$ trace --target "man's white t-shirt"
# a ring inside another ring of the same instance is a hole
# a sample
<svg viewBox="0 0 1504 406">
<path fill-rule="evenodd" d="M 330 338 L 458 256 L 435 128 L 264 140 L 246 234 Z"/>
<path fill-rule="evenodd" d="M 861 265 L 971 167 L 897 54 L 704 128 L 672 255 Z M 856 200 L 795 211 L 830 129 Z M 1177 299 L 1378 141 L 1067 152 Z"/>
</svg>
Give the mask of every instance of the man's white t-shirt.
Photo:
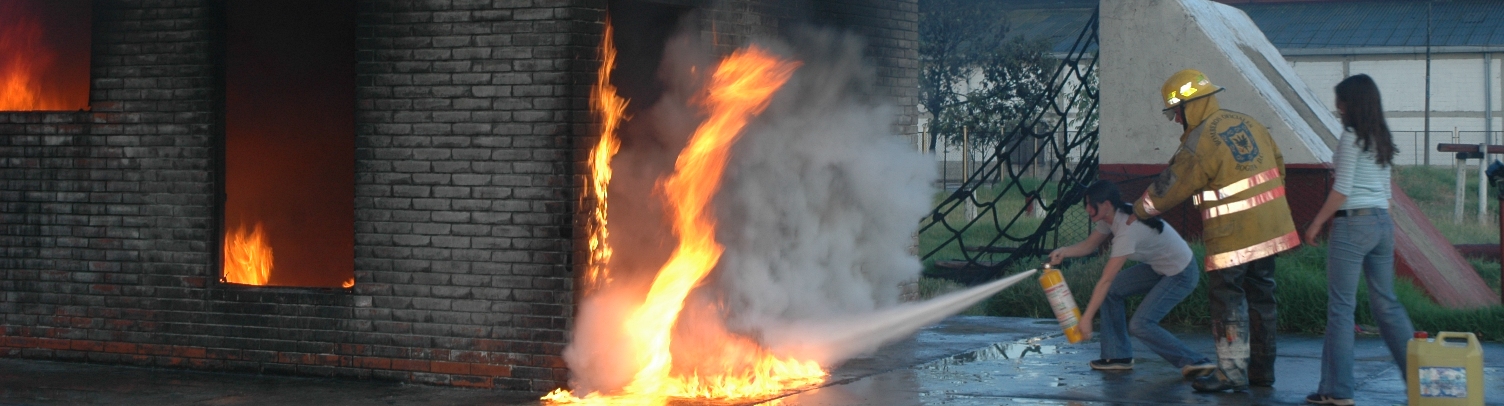
<svg viewBox="0 0 1504 406">
<path fill-rule="evenodd" d="M 1163 232 L 1159 232 L 1139 221 L 1127 225 L 1130 214 L 1115 211 L 1115 215 L 1111 223 L 1096 221 L 1095 232 L 1112 235 L 1111 257 L 1125 256 L 1130 260 L 1148 264 L 1157 273 L 1167 276 L 1176 275 L 1185 270 L 1193 258 L 1193 254 L 1189 246 L 1167 222 L 1163 225 Z"/>
</svg>

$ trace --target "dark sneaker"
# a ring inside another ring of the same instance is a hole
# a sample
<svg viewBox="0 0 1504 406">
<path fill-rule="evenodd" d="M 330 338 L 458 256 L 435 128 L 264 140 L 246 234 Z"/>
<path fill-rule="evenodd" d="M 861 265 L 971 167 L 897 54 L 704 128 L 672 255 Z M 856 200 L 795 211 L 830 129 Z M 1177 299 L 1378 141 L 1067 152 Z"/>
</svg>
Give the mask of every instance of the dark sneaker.
<svg viewBox="0 0 1504 406">
<path fill-rule="evenodd" d="M 1206 362 L 1181 367 L 1181 372 L 1184 379 L 1193 379 L 1213 373 L 1217 367 L 1216 363 Z"/>
<path fill-rule="evenodd" d="M 1336 398 L 1325 395 L 1317 394 L 1312 394 L 1305 398 L 1306 402 L 1312 404 L 1328 405 L 1349 406 L 1353 405 L 1356 403 L 1351 399 Z"/>
<path fill-rule="evenodd" d="M 1229 390 L 1236 391 L 1246 391 L 1249 387 L 1245 384 L 1238 384 L 1228 380 L 1220 370 L 1214 370 L 1214 373 L 1202 376 L 1192 381 L 1192 386 L 1195 391 L 1202 392 L 1220 392 Z"/>
<path fill-rule="evenodd" d="M 1121 358 L 1119 359 L 1100 359 L 1091 361 L 1090 364 L 1091 368 L 1097 370 L 1129 370 L 1133 368 L 1133 358 Z"/>
</svg>

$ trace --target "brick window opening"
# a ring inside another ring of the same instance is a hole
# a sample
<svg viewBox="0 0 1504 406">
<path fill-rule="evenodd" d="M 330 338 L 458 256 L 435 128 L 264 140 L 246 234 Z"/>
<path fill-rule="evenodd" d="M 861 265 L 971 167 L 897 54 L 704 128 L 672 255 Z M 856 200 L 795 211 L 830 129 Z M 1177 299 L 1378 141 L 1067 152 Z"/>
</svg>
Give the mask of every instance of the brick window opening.
<svg viewBox="0 0 1504 406">
<path fill-rule="evenodd" d="M 226 1 L 225 6 L 225 98 L 223 283 L 295 287 L 353 287 L 354 225 L 355 4 L 353 0 L 331 1 Z"/>
<path fill-rule="evenodd" d="M 67 111 L 88 109 L 90 86 L 91 0 L 5 0 L 0 2 L 0 111 Z"/>
</svg>

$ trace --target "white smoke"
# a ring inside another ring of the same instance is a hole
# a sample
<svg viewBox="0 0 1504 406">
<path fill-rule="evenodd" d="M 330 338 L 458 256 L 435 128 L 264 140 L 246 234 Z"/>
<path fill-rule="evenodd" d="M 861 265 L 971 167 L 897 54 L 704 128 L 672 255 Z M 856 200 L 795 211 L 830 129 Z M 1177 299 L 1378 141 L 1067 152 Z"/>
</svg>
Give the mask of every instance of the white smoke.
<svg viewBox="0 0 1504 406">
<path fill-rule="evenodd" d="M 894 132 L 896 109 L 882 103 L 874 70 L 862 60 L 863 43 L 854 36 L 823 31 L 803 33 L 791 54 L 804 63 L 735 146 L 723 187 L 715 202 L 718 215 L 718 241 L 726 247 L 712 286 L 723 294 L 733 330 L 755 330 L 777 321 L 815 319 L 866 312 L 897 304 L 902 283 L 918 279 L 922 264 L 909 251 L 920 220 L 930 210 L 935 165 Z"/>
<path fill-rule="evenodd" d="M 777 352 L 801 359 L 812 359 L 823 365 L 832 365 L 853 357 L 869 353 L 886 344 L 908 336 L 919 329 L 934 324 L 971 306 L 978 302 L 1035 274 L 1035 269 L 967 289 L 953 292 L 921 302 L 907 303 L 875 311 L 829 318 L 792 321 L 765 328 L 762 343 Z"/>
</svg>

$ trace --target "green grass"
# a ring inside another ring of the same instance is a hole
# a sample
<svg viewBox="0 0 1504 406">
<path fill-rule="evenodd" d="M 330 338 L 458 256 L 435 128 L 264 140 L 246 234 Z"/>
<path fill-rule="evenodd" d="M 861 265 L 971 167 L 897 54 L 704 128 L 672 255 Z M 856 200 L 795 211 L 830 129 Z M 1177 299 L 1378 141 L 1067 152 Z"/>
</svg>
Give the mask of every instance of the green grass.
<svg viewBox="0 0 1504 406">
<path fill-rule="evenodd" d="M 1464 220 L 1460 223 L 1455 221 L 1455 189 L 1456 171 L 1450 167 L 1396 166 L 1395 179 L 1401 188 L 1421 209 L 1443 236 L 1455 244 L 1482 244 L 1499 242 L 1499 225 L 1496 217 L 1491 217 L 1491 221 L 1485 224 L 1477 220 L 1477 178 L 1476 167 L 1470 167 L 1465 182 Z M 1487 213 L 1491 216 L 1498 216 L 1498 205 L 1494 193 L 1490 190 Z"/>
<path fill-rule="evenodd" d="M 1276 278 L 1279 306 L 1279 324 L 1282 330 L 1320 334 L 1325 328 L 1326 293 L 1325 264 L 1326 246 L 1303 246 L 1279 257 Z M 1498 243 L 1498 223 L 1452 222 L 1454 173 L 1450 168 L 1399 167 L 1395 176 L 1401 188 L 1415 201 L 1445 236 L 1455 243 Z M 1407 309 L 1417 331 L 1472 331 L 1485 340 L 1504 341 L 1504 306 L 1470 310 L 1447 309 L 1432 301 L 1408 280 L 1401 278 L 1396 282 L 1396 294 Z M 1024 283 L 1006 290 L 962 314 L 1047 318 L 1053 317 L 1038 283 Z M 1080 306 L 1084 307 L 1105 262 L 1104 255 L 1072 259 L 1062 266 L 1065 277 Z M 1210 324 L 1206 278 L 1202 278 L 1201 285 L 1165 318 L 1166 325 L 1205 326 Z M 1085 214 L 1077 204 L 1059 235 L 1059 244 L 1047 243 L 1046 247 L 1067 245 L 1084 238 L 1089 229 L 1085 224 Z M 1498 292 L 1501 266 L 1495 261 L 1472 259 L 1472 263 L 1486 283 Z M 928 297 L 963 288 L 952 282 L 927 278 L 920 282 L 921 296 Z M 1366 287 L 1360 283 L 1356 320 L 1362 325 L 1374 325 L 1367 303 Z M 933 229 L 921 235 L 920 252 L 926 252 L 948 235 L 943 229 Z M 1001 212 L 1010 214 L 1023 205 L 1021 197 L 1006 196 L 1000 204 Z M 961 259 L 959 247 L 952 244 L 935 255 L 935 259 Z M 1037 268 L 1038 259 L 1024 259 L 1006 274 Z M 981 236 L 991 237 L 991 226 L 968 232 L 967 242 Z M 1036 222 L 1017 224 L 1019 235 L 1038 225 L 1037 220 L 1022 220 Z M 1204 258 L 1204 247 L 1193 241 L 1192 246 L 1198 259 Z M 1469 197 L 1476 197 L 1475 178 L 1470 187 Z M 958 209 L 949 220 L 963 220 Z M 989 188 L 978 193 L 995 193 Z M 1476 214 L 1476 206 L 1472 206 L 1469 213 Z"/>
</svg>

